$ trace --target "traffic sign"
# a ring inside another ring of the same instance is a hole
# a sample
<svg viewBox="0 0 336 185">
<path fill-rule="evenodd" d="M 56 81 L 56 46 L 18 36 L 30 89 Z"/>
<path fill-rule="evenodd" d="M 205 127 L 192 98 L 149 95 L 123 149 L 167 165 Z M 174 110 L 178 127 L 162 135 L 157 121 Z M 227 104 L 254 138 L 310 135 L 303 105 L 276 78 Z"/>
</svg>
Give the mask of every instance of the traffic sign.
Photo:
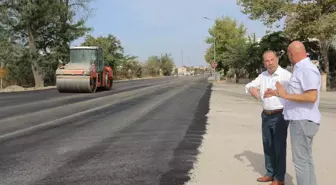
<svg viewBox="0 0 336 185">
<path fill-rule="evenodd" d="M 215 61 L 212 63 L 212 67 L 215 68 L 216 68 L 217 64 Z"/>
<path fill-rule="evenodd" d="M 8 74 L 8 70 L 5 68 L 0 68 L 0 79 L 4 79 L 7 75 Z"/>
</svg>

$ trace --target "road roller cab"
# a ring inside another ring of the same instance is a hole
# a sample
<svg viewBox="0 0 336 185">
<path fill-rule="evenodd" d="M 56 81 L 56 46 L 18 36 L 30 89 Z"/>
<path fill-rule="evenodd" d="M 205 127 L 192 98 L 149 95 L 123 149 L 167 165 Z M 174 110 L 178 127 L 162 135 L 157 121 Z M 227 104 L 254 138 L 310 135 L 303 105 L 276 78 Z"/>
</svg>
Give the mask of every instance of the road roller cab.
<svg viewBox="0 0 336 185">
<path fill-rule="evenodd" d="M 81 92 L 94 93 L 99 88 L 107 90 L 111 90 L 113 83 L 113 73 L 112 68 L 104 63 L 104 58 L 103 49 L 99 47 L 93 46 L 79 46 L 75 47 L 70 47 L 70 58 L 69 62 L 65 65 L 61 65 L 56 71 L 56 85 L 59 92 Z"/>
</svg>

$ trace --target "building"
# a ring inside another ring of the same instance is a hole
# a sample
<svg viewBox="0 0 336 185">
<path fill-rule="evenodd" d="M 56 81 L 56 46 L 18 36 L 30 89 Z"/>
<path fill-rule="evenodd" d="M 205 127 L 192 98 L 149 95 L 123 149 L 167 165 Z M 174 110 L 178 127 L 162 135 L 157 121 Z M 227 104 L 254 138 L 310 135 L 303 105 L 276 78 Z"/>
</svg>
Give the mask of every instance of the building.
<svg viewBox="0 0 336 185">
<path fill-rule="evenodd" d="M 203 71 L 207 71 L 208 69 L 208 67 L 206 66 L 202 66 L 203 65 L 199 66 L 184 66 L 176 68 L 177 70 L 177 72 L 179 76 L 183 76 L 194 75 L 198 71 L 202 70 Z"/>
<path fill-rule="evenodd" d="M 180 67 L 178 67 L 177 70 L 178 75 L 186 75 L 187 73 L 187 68 L 184 66 Z"/>
</svg>

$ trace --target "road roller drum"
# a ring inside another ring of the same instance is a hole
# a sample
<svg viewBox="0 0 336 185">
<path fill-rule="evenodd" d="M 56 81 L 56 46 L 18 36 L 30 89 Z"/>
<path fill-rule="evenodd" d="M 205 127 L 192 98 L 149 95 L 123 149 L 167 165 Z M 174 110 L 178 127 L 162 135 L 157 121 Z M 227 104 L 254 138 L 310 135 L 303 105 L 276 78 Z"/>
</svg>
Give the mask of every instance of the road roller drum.
<svg viewBox="0 0 336 185">
<path fill-rule="evenodd" d="M 56 80 L 57 88 L 59 92 L 69 92 L 88 93 L 93 93 L 95 92 L 97 88 L 94 83 L 93 80 L 94 82 L 93 78 L 90 82 L 90 76 L 84 76 L 80 77 L 76 76 L 60 76 L 56 78 Z"/>
</svg>

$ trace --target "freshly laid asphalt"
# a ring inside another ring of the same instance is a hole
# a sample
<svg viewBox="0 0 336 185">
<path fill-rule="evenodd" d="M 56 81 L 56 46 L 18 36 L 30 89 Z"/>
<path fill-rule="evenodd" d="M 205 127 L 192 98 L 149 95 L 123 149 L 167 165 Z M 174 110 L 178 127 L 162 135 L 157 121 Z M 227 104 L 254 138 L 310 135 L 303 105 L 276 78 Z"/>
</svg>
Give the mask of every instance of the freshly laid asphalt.
<svg viewBox="0 0 336 185">
<path fill-rule="evenodd" d="M 130 185 L 184 184 L 189 178 L 187 172 L 191 169 L 197 155 L 197 149 L 201 143 L 206 124 L 206 115 L 209 111 L 210 85 L 204 76 L 193 76 L 191 77 L 173 77 L 157 79 L 131 81 L 116 83 L 111 91 L 104 91 L 93 94 L 58 93 L 56 89 L 52 89 L 41 91 L 0 94 L 0 101 L 2 106 L 0 110 L 0 185 L 37 185 L 58 184 L 101 185 L 105 184 Z"/>
<path fill-rule="evenodd" d="M 18 105 L 26 103 L 30 103 L 35 101 L 46 100 L 50 100 L 59 97 L 63 97 L 63 98 L 76 95 L 77 97 L 78 93 L 60 93 L 54 88 L 50 89 L 41 90 L 33 91 L 28 91 L 10 92 L 0 93 L 0 97 L 1 107 L 14 105 Z M 171 80 L 175 77 L 166 77 L 164 78 L 159 78 L 145 79 L 125 81 L 117 81 L 113 83 L 112 91 L 108 92 L 104 91 L 97 91 L 97 93 L 89 95 L 85 97 L 91 98 L 103 96 L 112 94 L 143 87 L 161 83 L 169 82 Z"/>
</svg>

